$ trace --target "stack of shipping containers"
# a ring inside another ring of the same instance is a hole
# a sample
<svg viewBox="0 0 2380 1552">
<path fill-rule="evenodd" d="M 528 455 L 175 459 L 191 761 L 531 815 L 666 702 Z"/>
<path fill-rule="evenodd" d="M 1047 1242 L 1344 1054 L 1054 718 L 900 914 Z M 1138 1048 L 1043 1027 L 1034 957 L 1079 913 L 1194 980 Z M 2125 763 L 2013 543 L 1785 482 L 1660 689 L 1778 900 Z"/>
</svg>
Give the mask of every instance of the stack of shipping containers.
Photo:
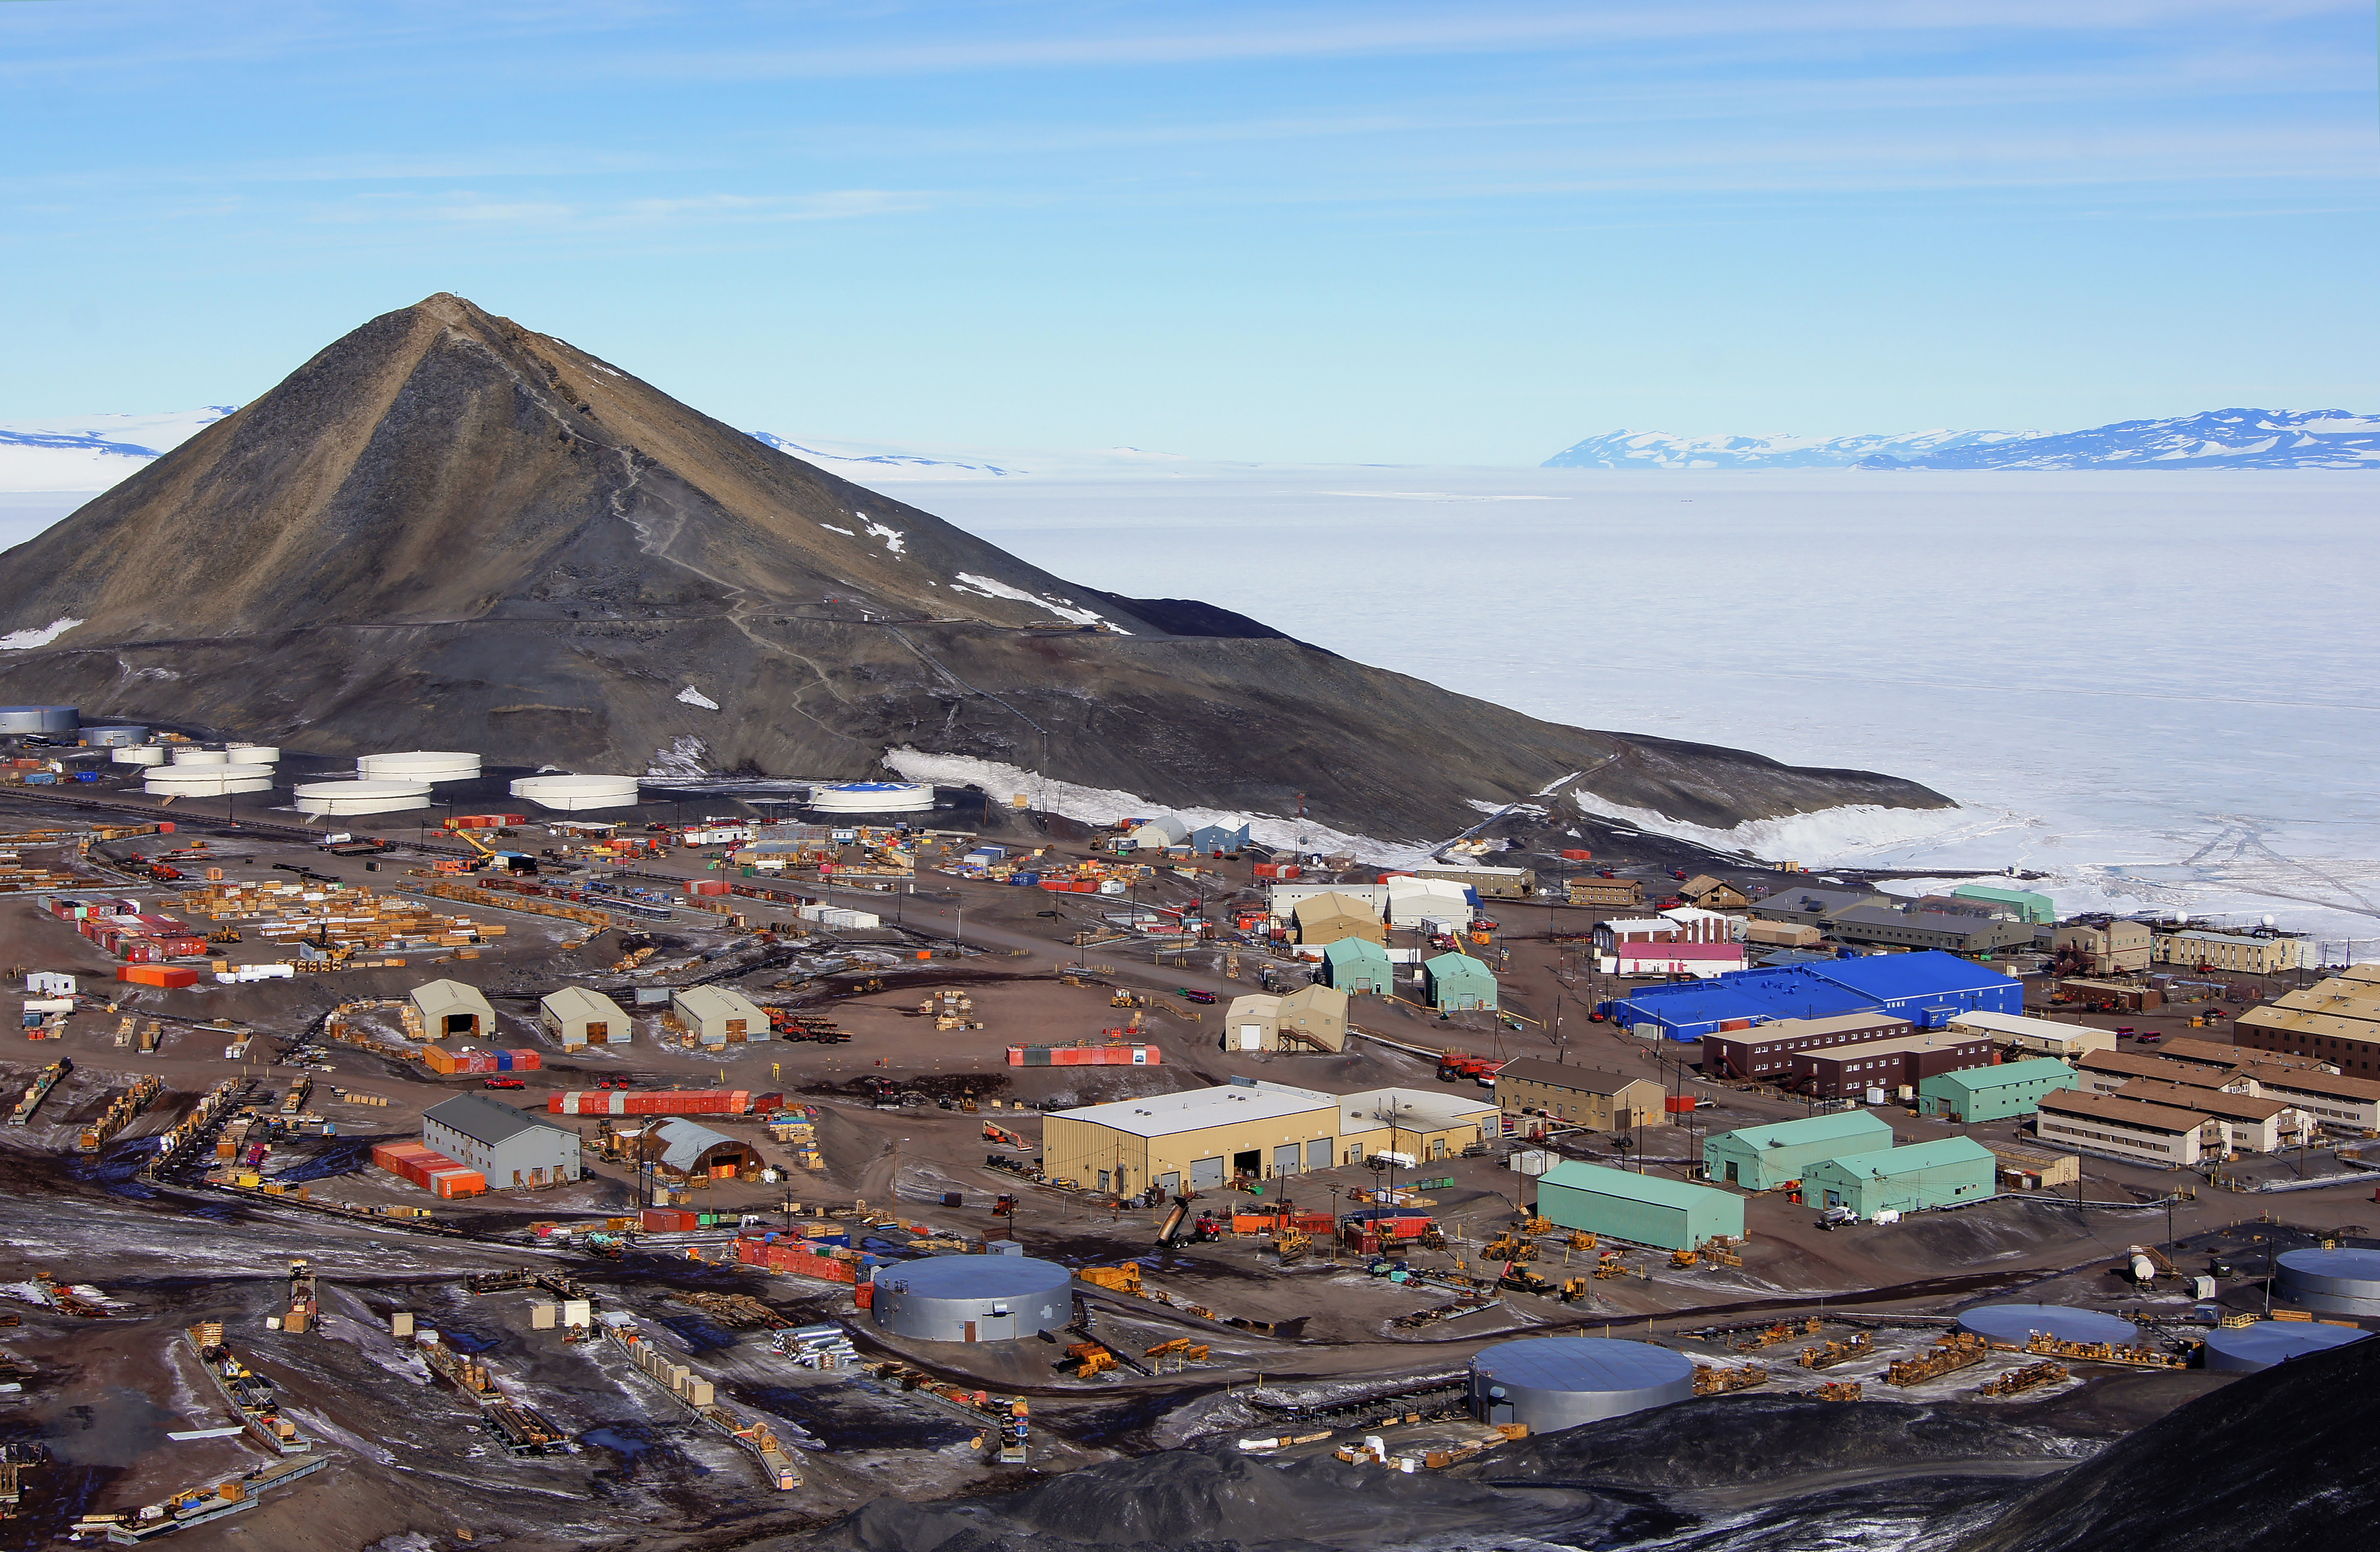
<svg viewBox="0 0 2380 1552">
<path fill-rule="evenodd" d="M 758 1094 L 744 1090 L 675 1090 L 644 1091 L 601 1090 L 595 1091 L 565 1091 L 549 1096 L 549 1112 L 565 1115 L 655 1116 L 676 1115 L 742 1115 L 771 1112 L 783 1108 L 783 1095 L 774 1093 Z"/>
<path fill-rule="evenodd" d="M 468 1169 L 417 1142 L 397 1142 L 374 1146 L 372 1156 L 374 1164 L 442 1197 L 453 1198 L 484 1194 L 488 1188 L 485 1177 L 479 1171 Z"/>
</svg>

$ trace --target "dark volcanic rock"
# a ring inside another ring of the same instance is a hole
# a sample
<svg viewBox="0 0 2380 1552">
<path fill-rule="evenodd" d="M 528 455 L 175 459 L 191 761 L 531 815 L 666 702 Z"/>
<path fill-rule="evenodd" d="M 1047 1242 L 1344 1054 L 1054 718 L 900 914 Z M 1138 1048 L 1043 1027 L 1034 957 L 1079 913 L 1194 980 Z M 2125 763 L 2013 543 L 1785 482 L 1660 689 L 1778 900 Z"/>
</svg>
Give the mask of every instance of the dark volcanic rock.
<svg viewBox="0 0 2380 1552">
<path fill-rule="evenodd" d="M 1946 800 L 1917 784 L 1871 773 L 1790 768 L 1748 753 L 1552 725 L 1311 648 L 1246 618 L 1193 601 L 1122 600 L 1075 587 L 918 510 L 841 480 L 697 412 L 576 347 L 443 295 L 372 321 L 324 350 L 282 383 L 10 554 L 0 586 L 0 632 L 79 622 L 42 649 L 0 652 L 0 697 L 230 733 L 327 754 L 463 744 L 499 764 L 638 771 L 673 746 L 715 768 L 818 777 L 877 775 L 889 747 L 976 757 L 1166 804 L 1286 814 L 1297 793 L 1324 825 L 1394 840 L 1445 836 L 1477 819 L 1466 800 L 1509 802 L 1575 772 L 1604 799 L 1717 827 L 1853 803 L 1933 807 Z M 677 699 L 691 685 L 719 709 Z"/>
<path fill-rule="evenodd" d="M 2109 1552 L 2138 1547 L 2171 1552 L 2360 1552 L 2380 1545 L 2380 1472 L 2374 1469 L 2374 1446 L 2380 1446 L 2380 1340 L 2372 1340 L 2266 1369 L 2194 1400 L 2111 1447 L 2089 1462 L 2038 1485 L 1988 1524 L 1958 1543 L 1958 1552 Z"/>
</svg>

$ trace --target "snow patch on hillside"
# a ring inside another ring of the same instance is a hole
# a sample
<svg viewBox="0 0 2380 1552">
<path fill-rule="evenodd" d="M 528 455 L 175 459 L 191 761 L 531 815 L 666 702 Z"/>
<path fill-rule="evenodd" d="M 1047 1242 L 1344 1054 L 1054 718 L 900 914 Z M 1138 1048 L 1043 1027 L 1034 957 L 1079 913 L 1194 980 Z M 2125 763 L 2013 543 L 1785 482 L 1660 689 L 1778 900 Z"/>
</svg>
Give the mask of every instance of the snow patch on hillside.
<svg viewBox="0 0 2380 1552">
<path fill-rule="evenodd" d="M 905 780 L 948 786 L 977 786 L 998 803 L 1023 793 L 1045 811 L 1087 823 L 1107 824 L 1126 817 L 1152 818 L 1176 814 L 1190 827 L 1249 825 L 1252 840 L 1277 850 L 1354 855 L 1359 861 L 1391 867 L 1415 867 L 1431 860 L 1427 844 L 1418 842 L 1391 842 L 1340 831 L 1315 821 L 1260 813 L 1171 806 L 1128 792 L 1090 787 L 1038 776 L 1015 766 L 972 757 L 929 753 L 904 746 L 887 749 L 881 763 Z"/>
<path fill-rule="evenodd" d="M 45 646 L 66 632 L 83 624 L 83 620 L 76 618 L 61 618 L 43 627 L 29 628 L 0 636 L 0 649 L 18 650 Z"/>
<path fill-rule="evenodd" d="M 1591 818 L 1648 834 L 1688 842 L 1718 852 L 1745 855 L 1764 862 L 1794 861 L 1811 868 L 1854 866 L 1891 867 L 1898 854 L 1939 848 L 1945 842 L 2019 824 L 2013 817 L 1964 807 L 1921 809 L 1853 805 L 1743 823 L 1724 831 L 1677 819 L 1652 810 L 1617 804 L 1583 791 L 1571 794 L 1581 810 Z"/>
<path fill-rule="evenodd" d="M 674 697 L 678 702 L 714 711 L 720 709 L 720 705 L 692 685 L 688 685 Z"/>
<path fill-rule="evenodd" d="M 1061 617 L 1080 624 L 1106 624 L 1118 635 L 1133 634 L 1108 623 L 1096 612 L 1043 597 L 990 578 L 962 573 L 953 585 L 956 590 L 975 592 L 982 596 L 1030 603 L 1048 610 Z"/>
</svg>

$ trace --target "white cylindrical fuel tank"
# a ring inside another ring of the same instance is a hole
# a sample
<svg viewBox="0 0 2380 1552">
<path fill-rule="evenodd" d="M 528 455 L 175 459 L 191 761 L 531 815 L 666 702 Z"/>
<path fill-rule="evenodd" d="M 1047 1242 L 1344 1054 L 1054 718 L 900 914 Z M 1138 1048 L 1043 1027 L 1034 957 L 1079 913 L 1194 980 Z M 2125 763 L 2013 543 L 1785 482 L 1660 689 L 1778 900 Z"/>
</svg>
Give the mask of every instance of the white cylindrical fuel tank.
<svg viewBox="0 0 2380 1552">
<path fill-rule="evenodd" d="M 278 746 L 239 743 L 227 746 L 227 753 L 233 760 L 241 763 L 269 765 L 277 764 L 282 753 Z"/>
<path fill-rule="evenodd" d="M 144 781 L 144 790 L 152 794 L 200 797 L 270 790 L 275 773 L 271 766 L 238 764 L 164 766 L 152 768 Z"/>
<path fill-rule="evenodd" d="M 510 783 L 510 794 L 555 810 L 573 811 L 630 806 L 639 802 L 639 784 L 634 777 L 586 774 L 536 776 L 517 779 Z"/>
<path fill-rule="evenodd" d="M 163 746 L 152 744 L 112 748 L 110 756 L 112 761 L 132 766 L 162 766 L 167 761 L 167 750 Z"/>
<path fill-rule="evenodd" d="M 474 780 L 481 774 L 481 758 L 477 753 L 452 751 L 410 751 L 361 756 L 357 762 L 358 775 L 363 779 L 437 782 Z"/>
<path fill-rule="evenodd" d="M 375 781 L 353 780 L 301 783 L 294 789 L 296 806 L 303 813 L 330 816 L 376 813 L 427 808 L 430 805 L 430 787 L 426 782 Z"/>
<path fill-rule="evenodd" d="M 172 749 L 171 763 L 177 766 L 222 765 L 230 763 L 230 757 L 225 751 L 193 746 L 176 746 Z"/>
</svg>

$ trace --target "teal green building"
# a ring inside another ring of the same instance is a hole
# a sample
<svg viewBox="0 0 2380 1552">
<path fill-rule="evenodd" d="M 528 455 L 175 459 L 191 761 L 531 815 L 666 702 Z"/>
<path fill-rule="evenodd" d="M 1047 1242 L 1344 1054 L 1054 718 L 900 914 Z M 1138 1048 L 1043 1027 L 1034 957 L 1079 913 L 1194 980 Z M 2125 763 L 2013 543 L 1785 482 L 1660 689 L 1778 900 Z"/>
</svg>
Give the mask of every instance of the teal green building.
<svg viewBox="0 0 2380 1552">
<path fill-rule="evenodd" d="M 1705 1150 L 1706 1178 L 1755 1192 L 1768 1191 L 1806 1177 L 1809 1169 L 1824 1158 L 1891 1147 L 1894 1138 L 1888 1124 L 1864 1110 L 1851 1110 L 1816 1115 L 1799 1120 L 1735 1130 L 1709 1138 Z"/>
<path fill-rule="evenodd" d="M 1562 1228 L 1670 1250 L 1695 1249 L 1716 1236 L 1742 1237 L 1744 1231 L 1743 1199 L 1731 1194 L 1653 1174 L 1643 1174 L 1565 1159 L 1538 1179 L 1536 1213 Z"/>
<path fill-rule="evenodd" d="M 1810 1206 L 1851 1208 L 1864 1220 L 1886 1209 L 1906 1213 L 1984 1200 L 1996 1194 L 1997 1158 L 1986 1147 L 1968 1137 L 1952 1137 L 1907 1146 L 1827 1159 L 1813 1165 L 1803 1178 L 1803 1202 Z"/>
<path fill-rule="evenodd" d="M 2021 912 L 2021 919 L 2032 925 L 2056 925 L 2056 905 L 2047 896 L 2035 892 L 1987 885 L 1960 884 L 1951 891 L 1952 897 L 2016 907 Z"/>
<path fill-rule="evenodd" d="M 2080 1087 L 2078 1073 L 2063 1061 L 2046 1057 L 1937 1074 L 1922 1080 L 1917 1086 L 1921 1109 L 1929 1115 L 1973 1123 L 2035 1114 L 2041 1097 L 2049 1092 Z"/>
<path fill-rule="evenodd" d="M 1323 983 L 1350 995 L 1366 993 L 1387 995 L 1393 993 L 1393 966 L 1383 945 L 1362 939 L 1347 938 L 1330 942 L 1323 951 Z"/>
<path fill-rule="evenodd" d="M 1462 953 L 1447 952 L 1423 962 L 1430 1006 L 1444 1011 L 1495 1010 L 1498 1006 L 1498 987 L 1494 976 L 1479 960 Z"/>
</svg>

